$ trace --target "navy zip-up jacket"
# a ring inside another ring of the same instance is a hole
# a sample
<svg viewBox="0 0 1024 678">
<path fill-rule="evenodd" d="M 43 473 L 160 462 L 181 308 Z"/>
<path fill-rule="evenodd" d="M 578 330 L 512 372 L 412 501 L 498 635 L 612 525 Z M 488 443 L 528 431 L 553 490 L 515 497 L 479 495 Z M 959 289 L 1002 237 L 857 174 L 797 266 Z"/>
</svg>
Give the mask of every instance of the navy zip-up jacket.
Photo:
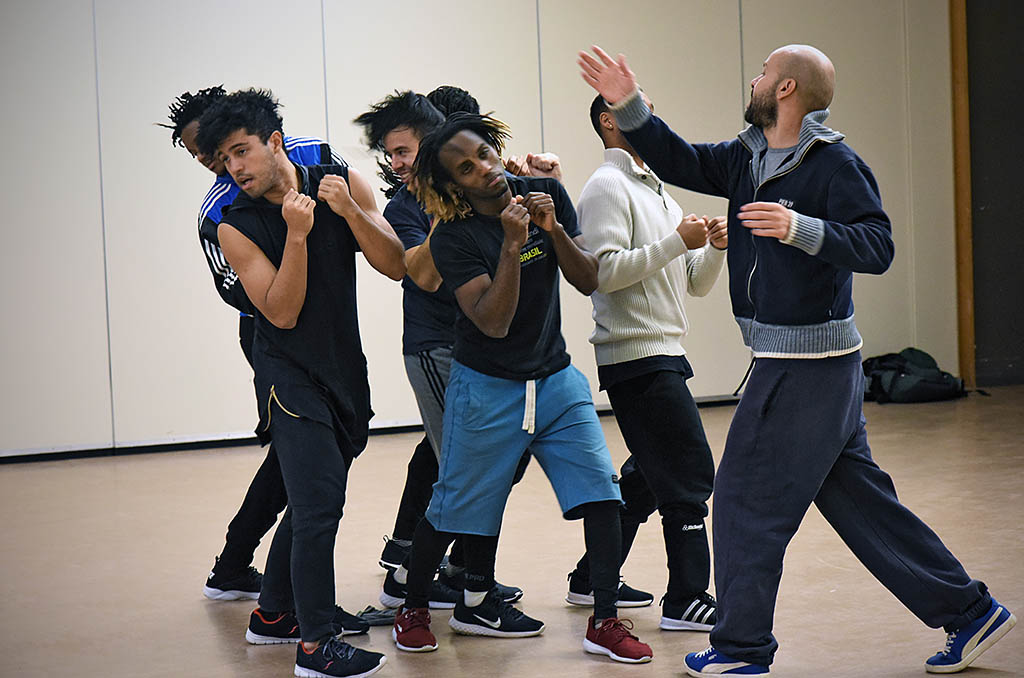
<svg viewBox="0 0 1024 678">
<path fill-rule="evenodd" d="M 881 274 L 890 266 L 894 252 L 890 221 L 882 207 L 877 184 L 867 164 L 843 141 L 843 135 L 821 124 L 829 111 L 816 111 L 805 116 L 795 151 L 769 177 L 758 177 L 760 160 L 768 145 L 760 128 L 750 126 L 735 139 L 715 144 L 690 144 L 674 133 L 664 122 L 652 114 L 637 94 L 612 109 L 621 130 L 642 159 L 665 181 L 690 190 L 728 198 L 730 293 L 734 315 L 755 357 L 821 358 L 856 352 L 863 344 L 853 320 L 852 272 Z M 787 241 L 755 236 L 738 221 L 739 207 L 750 202 L 778 202 L 797 213 Z"/>
</svg>

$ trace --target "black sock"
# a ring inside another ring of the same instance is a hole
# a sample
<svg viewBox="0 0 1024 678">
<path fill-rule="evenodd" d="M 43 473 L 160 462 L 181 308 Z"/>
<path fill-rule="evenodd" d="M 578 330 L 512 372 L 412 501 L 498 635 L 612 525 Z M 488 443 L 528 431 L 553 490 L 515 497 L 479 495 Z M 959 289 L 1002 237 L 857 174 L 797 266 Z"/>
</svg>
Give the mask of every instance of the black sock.
<svg viewBox="0 0 1024 678">
<path fill-rule="evenodd" d="M 445 552 L 453 540 L 455 535 L 451 533 L 438 531 L 424 517 L 417 527 L 409 557 L 404 565 L 408 571 L 406 587 L 407 592 L 405 608 L 424 608 L 428 607 L 431 584 Z"/>
<path fill-rule="evenodd" d="M 495 584 L 494 573 L 498 536 L 463 535 L 464 547 L 464 553 L 466 560 L 465 589 L 474 592 L 486 592 L 491 590 Z"/>
<path fill-rule="evenodd" d="M 618 506 L 618 502 L 605 501 L 586 504 L 583 511 L 584 534 L 591 570 L 591 582 L 594 593 L 594 613 L 595 619 L 617 618 L 616 601 L 617 603 L 621 550 L 621 530 Z"/>
<path fill-rule="evenodd" d="M 437 481 L 438 469 L 438 462 L 428 438 L 424 437 L 416 447 L 407 467 L 407 475 L 392 534 L 393 539 L 409 540 L 413 539 L 416 527 L 423 516 L 431 498 L 433 483 Z"/>
</svg>

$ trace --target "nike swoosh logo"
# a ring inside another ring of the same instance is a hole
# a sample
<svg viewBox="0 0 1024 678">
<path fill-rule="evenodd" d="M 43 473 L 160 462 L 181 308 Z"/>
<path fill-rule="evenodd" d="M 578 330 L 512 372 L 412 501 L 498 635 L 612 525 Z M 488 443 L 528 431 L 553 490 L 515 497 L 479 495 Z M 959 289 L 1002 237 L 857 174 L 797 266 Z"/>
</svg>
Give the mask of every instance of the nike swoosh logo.
<svg viewBox="0 0 1024 678">
<path fill-rule="evenodd" d="M 500 616 L 497 620 L 493 621 L 480 616 L 481 615 L 474 614 L 473 616 L 490 627 L 498 630 L 501 626 L 501 621 Z"/>
</svg>

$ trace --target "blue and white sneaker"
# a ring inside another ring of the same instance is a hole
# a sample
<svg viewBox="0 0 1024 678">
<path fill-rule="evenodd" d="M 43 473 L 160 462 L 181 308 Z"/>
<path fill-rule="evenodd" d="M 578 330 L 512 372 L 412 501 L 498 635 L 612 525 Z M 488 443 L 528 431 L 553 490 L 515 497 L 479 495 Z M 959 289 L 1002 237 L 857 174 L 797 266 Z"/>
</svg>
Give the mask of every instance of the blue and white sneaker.
<svg viewBox="0 0 1024 678">
<path fill-rule="evenodd" d="M 1016 617 L 994 599 L 989 610 L 978 619 L 955 631 L 948 633 L 944 649 L 937 653 L 926 661 L 926 671 L 932 673 L 953 673 L 961 671 L 1004 636 L 1016 623 Z"/>
<path fill-rule="evenodd" d="M 732 658 L 720 653 L 711 646 L 699 653 L 688 653 L 684 659 L 687 674 L 699 678 L 714 678 L 720 676 L 734 676 L 763 677 L 769 675 L 769 666 L 753 664 Z"/>
</svg>

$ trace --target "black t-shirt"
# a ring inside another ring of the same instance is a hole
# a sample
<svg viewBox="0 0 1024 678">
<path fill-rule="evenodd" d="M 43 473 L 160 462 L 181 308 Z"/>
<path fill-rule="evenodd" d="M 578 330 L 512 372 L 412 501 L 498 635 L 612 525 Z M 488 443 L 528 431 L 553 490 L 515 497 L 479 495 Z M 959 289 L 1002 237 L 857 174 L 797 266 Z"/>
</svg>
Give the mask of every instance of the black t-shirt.
<svg viewBox="0 0 1024 678">
<path fill-rule="evenodd" d="M 443 346 L 452 346 L 455 339 L 455 301 L 450 290 L 443 284 L 435 294 L 427 292 L 418 287 L 407 275 L 403 280 L 403 354 L 410 355 L 426 350 Z M 431 219 L 404 185 L 385 207 L 384 216 L 389 222 L 407 250 L 420 245 L 425 241 L 430 231 Z"/>
<path fill-rule="evenodd" d="M 294 329 L 279 329 L 257 310 L 253 358 L 261 421 L 256 432 L 264 443 L 268 442 L 270 418 L 282 414 L 278 407 L 290 413 L 332 426 L 343 454 L 354 458 L 365 447 L 371 410 L 365 357 L 362 352 L 356 303 L 355 254 L 359 246 L 345 219 L 334 213 L 325 202 L 317 200 L 314 213 L 314 225 L 307 238 L 307 282 L 305 299 Z M 259 247 L 273 265 L 280 268 L 288 227 L 281 214 L 281 207 L 262 198 L 254 199 L 241 191 L 221 221 L 234 227 Z M 348 168 L 340 165 L 298 166 L 302 193 L 316 197 L 320 181 L 328 173 L 348 178 Z"/>
<path fill-rule="evenodd" d="M 497 377 L 523 381 L 542 378 L 563 369 L 570 361 L 560 329 L 559 273 L 557 261 L 550 235 L 531 222 L 528 238 L 520 253 L 521 274 L 518 305 L 507 335 L 503 340 L 488 337 L 457 307 L 454 359 L 479 372 Z M 451 292 L 483 273 L 495 277 L 504 235 L 500 218 L 473 214 L 467 218 L 439 224 L 431 240 L 431 251 L 437 268 Z M 507 180 L 513 195 L 524 195 L 532 191 L 547 193 L 552 196 L 558 221 L 571 238 L 580 234 L 575 211 L 566 191 L 557 180 L 545 178 L 514 177 Z"/>
</svg>

